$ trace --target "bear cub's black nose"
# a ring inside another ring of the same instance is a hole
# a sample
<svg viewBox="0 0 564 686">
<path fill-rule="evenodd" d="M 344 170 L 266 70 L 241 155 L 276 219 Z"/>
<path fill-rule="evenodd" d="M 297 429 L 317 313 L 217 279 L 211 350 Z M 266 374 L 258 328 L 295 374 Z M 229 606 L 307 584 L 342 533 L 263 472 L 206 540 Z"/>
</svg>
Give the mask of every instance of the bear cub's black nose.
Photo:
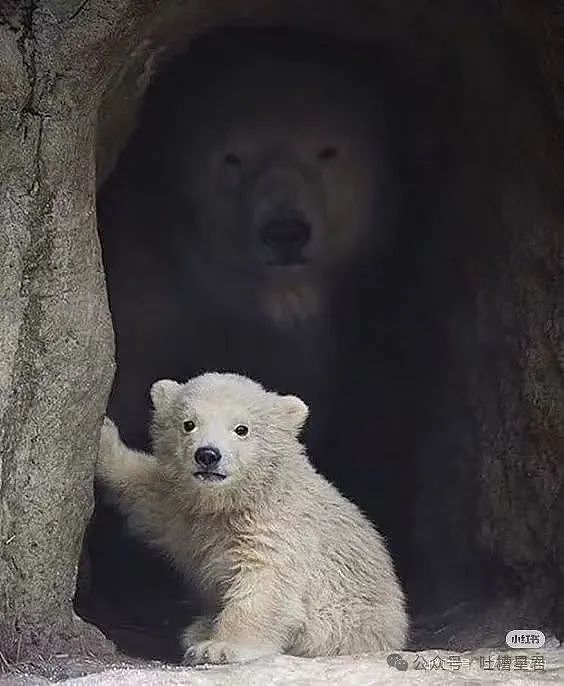
<svg viewBox="0 0 564 686">
<path fill-rule="evenodd" d="M 201 447 L 196 450 L 194 456 L 196 462 L 203 467 L 209 468 L 217 464 L 221 459 L 221 453 L 215 448 L 211 446 L 204 446 L 206 447 Z"/>
</svg>

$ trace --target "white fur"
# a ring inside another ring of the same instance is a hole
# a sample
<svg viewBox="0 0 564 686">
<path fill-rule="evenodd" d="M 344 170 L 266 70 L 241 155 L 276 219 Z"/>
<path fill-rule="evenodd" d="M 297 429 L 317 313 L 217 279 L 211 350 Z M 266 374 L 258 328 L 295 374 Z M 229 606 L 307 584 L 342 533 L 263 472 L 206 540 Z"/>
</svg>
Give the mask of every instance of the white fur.
<svg viewBox="0 0 564 686">
<path fill-rule="evenodd" d="M 400 649 L 405 645 L 407 622 L 403 595 L 383 540 L 368 520 L 312 467 L 297 436 L 307 417 L 307 407 L 299 398 L 267 392 L 259 384 L 239 375 L 210 373 L 195 378 L 183 385 L 168 380 L 155 383 L 151 393 L 155 407 L 152 431 L 154 456 L 131 451 L 121 442 L 116 428 L 107 418 L 102 429 L 98 474 L 114 491 L 133 528 L 167 554 L 201 593 L 207 613 L 184 631 L 185 662 L 192 664 L 240 661 L 283 652 L 299 656 L 324 656 Z M 214 445 L 223 455 L 218 467 L 227 475 L 223 482 L 202 482 L 195 477 L 194 450 L 203 445 Z M 248 436 L 240 437 L 233 430 L 240 423 L 249 427 Z M 184 428 L 185 420 L 194 421 L 196 428 L 188 434 Z"/>
</svg>

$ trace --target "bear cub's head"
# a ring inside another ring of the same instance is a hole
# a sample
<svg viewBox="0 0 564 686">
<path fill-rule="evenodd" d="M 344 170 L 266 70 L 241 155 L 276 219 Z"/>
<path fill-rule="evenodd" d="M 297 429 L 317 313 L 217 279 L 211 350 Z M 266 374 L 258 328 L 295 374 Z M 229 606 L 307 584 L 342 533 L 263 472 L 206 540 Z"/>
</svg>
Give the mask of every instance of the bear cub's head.
<svg viewBox="0 0 564 686">
<path fill-rule="evenodd" d="M 266 391 L 260 384 L 240 375 L 224 373 L 205 373 L 183 384 L 170 380 L 161 380 L 154 383 L 151 389 L 151 396 L 154 408 L 152 428 L 153 449 L 156 456 L 166 462 L 189 485 L 189 489 L 201 494 L 234 489 L 248 489 L 260 484 L 262 488 L 271 481 L 285 460 L 305 459 L 298 436 L 308 416 L 308 408 L 299 397 Z"/>
</svg>

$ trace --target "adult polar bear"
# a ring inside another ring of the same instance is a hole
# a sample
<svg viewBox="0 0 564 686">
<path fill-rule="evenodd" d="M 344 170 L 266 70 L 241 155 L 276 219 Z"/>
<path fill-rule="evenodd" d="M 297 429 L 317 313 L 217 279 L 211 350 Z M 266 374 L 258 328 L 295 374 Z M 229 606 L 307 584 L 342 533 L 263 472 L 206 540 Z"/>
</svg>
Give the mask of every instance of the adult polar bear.
<svg viewBox="0 0 564 686">
<path fill-rule="evenodd" d="M 212 56 L 206 68 L 198 73 L 199 82 L 191 86 L 186 106 L 177 110 L 183 133 L 175 138 L 175 164 L 168 165 L 178 186 L 180 200 L 191 209 L 191 228 L 195 236 L 188 245 L 185 226 L 179 232 L 178 255 L 182 256 L 190 282 L 195 282 L 223 306 L 230 305 L 240 316 L 261 314 L 279 326 L 289 326 L 324 314 L 344 276 L 382 233 L 385 222 L 383 183 L 390 173 L 384 161 L 382 120 L 371 91 L 347 66 L 334 60 L 328 62 L 303 48 L 290 54 L 270 43 L 257 55 L 255 45 L 249 57 L 231 63 L 222 56 Z"/>
</svg>

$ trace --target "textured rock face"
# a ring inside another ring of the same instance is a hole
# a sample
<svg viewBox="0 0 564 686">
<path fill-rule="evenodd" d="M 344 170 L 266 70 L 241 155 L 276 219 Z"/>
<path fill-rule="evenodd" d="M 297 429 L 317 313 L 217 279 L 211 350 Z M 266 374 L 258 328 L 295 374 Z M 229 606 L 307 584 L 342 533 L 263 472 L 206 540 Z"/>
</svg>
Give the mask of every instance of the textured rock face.
<svg viewBox="0 0 564 686">
<path fill-rule="evenodd" d="M 561 163 L 558 154 L 562 120 L 562 47 L 555 37 L 563 29 L 555 2 L 524 11 L 519 2 L 505 3 L 502 15 L 485 1 L 478 19 L 472 3 L 394 3 L 383 0 L 360 4 L 280 2 L 186 3 L 115 0 L 78 1 L 40 0 L 26 3 L 4 2 L 0 11 L 0 584 L 0 649 L 7 660 L 23 659 L 36 651 L 79 650 L 83 630 L 72 617 L 71 606 L 81 539 L 92 505 L 92 478 L 98 432 L 113 374 L 113 341 L 95 220 L 96 156 L 99 182 L 108 175 L 133 126 L 142 95 L 157 66 L 203 28 L 237 21 L 263 23 L 289 20 L 306 26 L 374 35 L 404 57 L 405 63 L 426 72 L 446 54 L 460 62 L 468 86 L 465 113 L 453 135 L 473 151 L 475 167 L 463 168 L 472 187 L 492 138 L 500 142 L 500 183 L 490 190 L 494 217 L 476 213 L 470 193 L 463 240 L 469 243 L 466 271 L 475 293 L 465 312 L 451 322 L 454 355 L 463 371 L 457 382 L 476 419 L 466 441 L 479 481 L 472 527 L 478 543 L 510 566 L 520 588 L 532 589 L 527 600 L 532 618 L 564 631 L 564 609 L 557 591 L 564 581 L 563 496 L 563 323 Z M 499 41 L 501 26 L 515 33 L 519 57 L 508 59 L 509 42 Z M 480 138 L 483 120 L 490 121 L 489 138 Z M 507 120 L 493 110 L 502 102 Z M 440 493 L 429 501 L 443 505 Z"/>
<path fill-rule="evenodd" d="M 79 103 L 85 97 L 70 74 L 65 85 L 55 83 L 55 71 L 69 69 L 68 59 L 59 43 L 57 23 L 45 7 L 12 16 L 0 27 L 3 99 L 0 108 L 0 251 L 2 255 L 0 327 L 0 506 L 0 644 L 7 659 L 26 654 L 33 644 L 65 644 L 79 630 L 70 616 L 76 569 L 84 528 L 92 506 L 92 468 L 96 453 L 96 437 L 113 373 L 113 336 L 108 310 L 94 212 L 94 135 L 91 109 L 96 101 Z"/>
</svg>

